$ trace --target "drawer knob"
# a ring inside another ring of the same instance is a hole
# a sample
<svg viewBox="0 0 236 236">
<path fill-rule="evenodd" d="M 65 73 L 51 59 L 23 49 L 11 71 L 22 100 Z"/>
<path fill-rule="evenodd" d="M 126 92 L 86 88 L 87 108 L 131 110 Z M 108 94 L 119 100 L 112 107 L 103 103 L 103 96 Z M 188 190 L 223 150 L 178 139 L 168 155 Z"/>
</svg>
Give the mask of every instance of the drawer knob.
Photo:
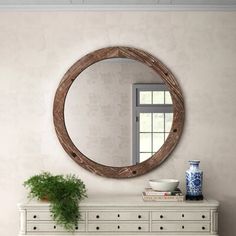
<svg viewBox="0 0 236 236">
<path fill-rule="evenodd" d="M 205 230 L 205 227 L 203 225 L 202 230 Z"/>
<path fill-rule="evenodd" d="M 97 225 L 96 230 L 99 230 L 99 227 Z"/>
<path fill-rule="evenodd" d="M 163 230 L 163 227 L 161 225 L 160 230 Z"/>
<path fill-rule="evenodd" d="M 34 225 L 33 230 L 36 230 L 38 228 L 35 226 Z"/>
<path fill-rule="evenodd" d="M 36 216 L 35 214 L 33 217 L 34 219 L 38 217 Z"/>
<path fill-rule="evenodd" d="M 54 224 L 54 229 L 56 229 L 56 226 Z"/>
<path fill-rule="evenodd" d="M 202 215 L 203 220 L 205 217 L 205 215 Z"/>
<path fill-rule="evenodd" d="M 139 220 L 141 217 L 141 215 L 138 215 Z"/>
<path fill-rule="evenodd" d="M 77 227 L 76 225 L 75 230 L 78 230 L 78 226 Z"/>
<path fill-rule="evenodd" d="M 184 217 L 184 214 L 182 214 L 182 217 Z"/>
<path fill-rule="evenodd" d="M 118 224 L 117 228 L 120 229 L 120 226 Z"/>
<path fill-rule="evenodd" d="M 160 218 L 163 218 L 163 215 L 160 215 Z"/>
<path fill-rule="evenodd" d="M 141 230 L 143 228 L 140 226 L 139 225 L 138 230 Z"/>
<path fill-rule="evenodd" d="M 184 229 L 184 226 L 182 226 L 182 229 Z"/>
<path fill-rule="evenodd" d="M 117 217 L 120 217 L 120 214 L 118 214 Z"/>
<path fill-rule="evenodd" d="M 99 215 L 96 215 L 97 220 L 99 217 Z"/>
</svg>

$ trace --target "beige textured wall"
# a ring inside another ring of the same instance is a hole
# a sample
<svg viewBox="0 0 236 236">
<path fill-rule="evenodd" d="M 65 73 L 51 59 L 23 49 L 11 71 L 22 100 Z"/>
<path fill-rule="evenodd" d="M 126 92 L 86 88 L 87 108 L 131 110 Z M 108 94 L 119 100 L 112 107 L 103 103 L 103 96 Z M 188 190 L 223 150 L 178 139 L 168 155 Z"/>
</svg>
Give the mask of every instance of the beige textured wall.
<svg viewBox="0 0 236 236">
<path fill-rule="evenodd" d="M 41 170 L 47 170 L 56 173 L 76 173 L 83 179 L 87 186 L 89 194 L 98 193 L 140 193 L 146 185 L 149 178 L 179 178 L 184 189 L 184 175 L 187 168 L 189 159 L 201 159 L 201 167 L 204 171 L 204 193 L 206 197 L 212 197 L 217 199 L 221 202 L 220 213 L 220 228 L 221 236 L 231 236 L 236 234 L 236 200 L 235 177 L 236 125 L 235 121 L 236 113 L 235 105 L 236 101 L 236 13 L 222 12 L 102 12 L 53 12 L 0 12 L 0 128 L 1 132 L 0 167 L 0 235 L 6 235 L 13 236 L 17 235 L 19 218 L 16 206 L 17 202 L 25 201 L 26 191 L 21 185 L 25 179 Z M 184 132 L 181 140 L 171 157 L 157 169 L 146 175 L 137 178 L 126 180 L 108 179 L 93 175 L 79 167 L 69 158 L 60 145 L 55 134 L 52 119 L 52 107 L 55 90 L 62 76 L 72 63 L 82 56 L 91 51 L 99 48 L 113 45 L 125 45 L 140 48 L 152 53 L 168 65 L 176 76 L 183 90 L 186 104 L 186 122 Z"/>
</svg>

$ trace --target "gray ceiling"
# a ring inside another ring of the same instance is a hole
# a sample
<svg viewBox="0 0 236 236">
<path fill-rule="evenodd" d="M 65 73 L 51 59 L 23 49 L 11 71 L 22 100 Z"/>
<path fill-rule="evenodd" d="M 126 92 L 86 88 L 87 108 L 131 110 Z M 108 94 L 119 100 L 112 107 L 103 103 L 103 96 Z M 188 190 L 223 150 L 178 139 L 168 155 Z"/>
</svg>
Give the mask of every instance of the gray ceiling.
<svg viewBox="0 0 236 236">
<path fill-rule="evenodd" d="M 229 9 L 236 9 L 236 0 L 0 0 L 0 7 L 16 7 L 39 6 L 56 6 L 67 7 L 65 6 L 72 7 L 82 7 L 90 6 L 105 7 L 109 6 L 114 8 L 123 6 L 128 8 L 133 7 L 138 7 L 139 9 L 146 8 L 151 8 L 155 9 L 162 8 L 188 8 L 195 9 L 204 8 L 204 7 L 209 9 L 213 8 L 218 9 L 224 8 Z"/>
</svg>

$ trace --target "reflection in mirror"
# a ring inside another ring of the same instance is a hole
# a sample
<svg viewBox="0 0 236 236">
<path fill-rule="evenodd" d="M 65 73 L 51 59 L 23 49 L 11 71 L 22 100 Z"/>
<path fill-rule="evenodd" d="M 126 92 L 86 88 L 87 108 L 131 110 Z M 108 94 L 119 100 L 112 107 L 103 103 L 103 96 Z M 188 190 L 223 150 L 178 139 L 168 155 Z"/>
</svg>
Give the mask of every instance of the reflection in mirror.
<svg viewBox="0 0 236 236">
<path fill-rule="evenodd" d="M 68 134 L 75 145 L 83 154 L 98 163 L 108 166 L 113 166 L 117 167 L 128 166 L 141 162 L 151 157 L 162 145 L 169 134 L 173 119 L 172 100 L 169 91 L 158 74 L 146 65 L 134 60 L 122 58 L 118 58 L 100 61 L 92 65 L 83 71 L 72 84 L 68 92 L 65 103 L 65 122 Z M 160 91 L 150 84 L 162 86 Z M 141 83 L 149 83 L 148 88 Z"/>
<path fill-rule="evenodd" d="M 164 84 L 158 83 L 160 84 L 133 84 L 133 101 L 134 99 L 133 106 L 133 164 L 136 164 L 146 160 L 158 151 L 164 143 L 168 136 L 170 132 L 172 124 L 173 116 L 173 108 L 172 101 L 170 93 L 167 89 L 167 86 Z"/>
</svg>

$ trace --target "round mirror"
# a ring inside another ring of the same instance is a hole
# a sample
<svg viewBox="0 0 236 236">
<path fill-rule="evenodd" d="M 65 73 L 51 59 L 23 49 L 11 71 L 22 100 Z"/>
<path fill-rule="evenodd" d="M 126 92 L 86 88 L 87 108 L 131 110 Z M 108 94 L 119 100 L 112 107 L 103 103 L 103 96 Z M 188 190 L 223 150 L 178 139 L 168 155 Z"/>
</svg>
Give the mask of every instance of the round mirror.
<svg viewBox="0 0 236 236">
<path fill-rule="evenodd" d="M 143 174 L 157 166 L 169 155 L 177 143 L 182 132 L 184 117 L 184 110 L 183 97 L 178 84 L 172 73 L 158 60 L 146 52 L 132 48 L 122 47 L 112 47 L 98 50 L 85 56 L 74 64 L 64 76 L 57 90 L 54 102 L 54 123 L 59 140 L 66 151 L 78 164 L 94 173 L 104 176 L 118 178 L 137 176 Z"/>
<path fill-rule="evenodd" d="M 159 75 L 149 67 L 139 61 L 123 58 L 114 58 L 100 61 L 86 68 L 74 81 L 68 92 L 65 103 L 65 122 L 68 134 L 75 145 L 83 154 L 94 161 L 104 165 L 117 167 L 128 166 L 139 163 L 148 159 L 160 149 L 169 134 L 173 118 L 172 100 L 167 87 Z M 169 112 L 163 112 L 163 107 L 169 108 Z M 136 97 L 140 98 L 138 107 Z M 138 108 L 145 109 L 142 113 Z M 138 86 L 140 90 L 134 90 Z"/>
</svg>

